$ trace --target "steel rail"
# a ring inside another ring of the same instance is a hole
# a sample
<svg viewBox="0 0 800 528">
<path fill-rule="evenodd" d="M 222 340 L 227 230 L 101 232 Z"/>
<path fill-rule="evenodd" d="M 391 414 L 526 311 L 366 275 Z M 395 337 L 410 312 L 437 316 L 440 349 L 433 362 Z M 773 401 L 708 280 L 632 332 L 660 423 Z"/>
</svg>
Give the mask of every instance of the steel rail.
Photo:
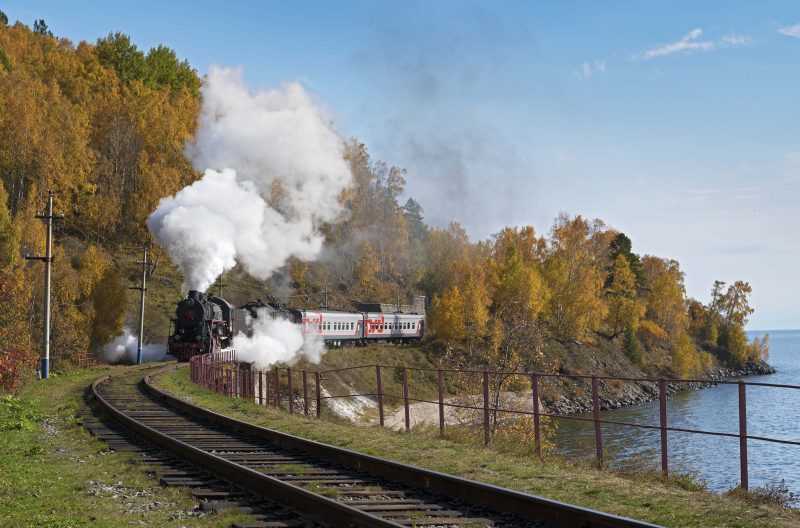
<svg viewBox="0 0 800 528">
<path fill-rule="evenodd" d="M 508 513 L 527 521 L 548 521 L 560 527 L 581 528 L 659 528 L 658 525 L 597 511 L 496 486 L 417 467 L 302 438 L 238 420 L 194 405 L 160 389 L 153 384 L 152 374 L 143 379 L 144 388 L 149 394 L 190 415 L 263 440 L 282 448 L 301 451 L 311 456 L 377 477 L 474 505 L 479 505 L 496 512 Z"/>
<path fill-rule="evenodd" d="M 91 394 L 102 410 L 125 427 L 156 445 L 165 449 L 184 459 L 204 468 L 232 483 L 266 496 L 271 500 L 288 505 L 323 524 L 355 528 L 382 527 L 398 527 L 402 525 L 359 510 L 235 463 L 164 434 L 127 415 L 108 402 L 97 389 L 100 384 L 110 381 L 115 376 L 107 375 L 94 381 L 91 386 Z M 157 370 L 154 374 L 174 368 L 172 365 Z M 145 385 L 149 387 L 149 374 L 145 379 Z"/>
</svg>

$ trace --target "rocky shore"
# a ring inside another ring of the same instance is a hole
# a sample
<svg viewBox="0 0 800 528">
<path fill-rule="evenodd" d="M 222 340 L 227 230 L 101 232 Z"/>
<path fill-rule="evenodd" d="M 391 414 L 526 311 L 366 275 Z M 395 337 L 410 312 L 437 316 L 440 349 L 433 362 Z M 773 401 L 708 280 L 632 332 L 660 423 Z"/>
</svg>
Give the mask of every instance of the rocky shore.
<svg viewBox="0 0 800 528">
<path fill-rule="evenodd" d="M 548 380 L 542 384 L 541 399 L 542 410 L 548 413 L 559 414 L 568 414 L 590 412 L 593 406 L 590 380 L 583 379 L 571 380 L 560 378 Z M 638 382 L 600 379 L 599 384 L 599 396 L 602 410 L 610 410 L 644 403 L 657 399 L 659 395 L 658 383 L 647 381 Z M 751 359 L 743 368 L 735 368 L 716 366 L 709 372 L 699 378 L 705 381 L 667 384 L 667 393 L 671 395 L 682 390 L 700 390 L 717 385 L 720 381 L 743 376 L 774 374 L 776 369 L 765 362 L 755 361 Z"/>
</svg>

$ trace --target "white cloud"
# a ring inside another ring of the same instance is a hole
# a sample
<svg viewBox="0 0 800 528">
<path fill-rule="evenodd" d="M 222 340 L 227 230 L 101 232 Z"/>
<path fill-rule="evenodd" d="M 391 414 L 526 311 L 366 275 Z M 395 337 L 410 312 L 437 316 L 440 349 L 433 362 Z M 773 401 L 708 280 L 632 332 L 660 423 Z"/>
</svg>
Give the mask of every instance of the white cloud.
<svg viewBox="0 0 800 528">
<path fill-rule="evenodd" d="M 594 60 L 596 61 L 584 62 L 580 67 L 575 73 L 577 77 L 582 79 L 586 79 L 590 77 L 595 74 L 605 74 L 607 70 L 607 61 Z"/>
<path fill-rule="evenodd" d="M 782 34 L 791 37 L 800 38 L 800 23 L 785 27 L 781 28 L 780 27 L 777 31 Z"/>
<path fill-rule="evenodd" d="M 752 39 L 748 36 L 735 34 L 725 35 L 717 40 L 702 40 L 703 30 L 700 28 L 696 28 L 677 41 L 652 48 L 632 56 L 632 60 L 649 60 L 679 53 L 687 53 L 696 51 L 707 52 L 723 47 L 741 46 L 750 43 Z"/>
<path fill-rule="evenodd" d="M 752 43 L 752 38 L 745 35 L 732 34 L 730 35 L 724 35 L 721 39 L 722 44 L 733 46 L 746 45 Z"/>
</svg>

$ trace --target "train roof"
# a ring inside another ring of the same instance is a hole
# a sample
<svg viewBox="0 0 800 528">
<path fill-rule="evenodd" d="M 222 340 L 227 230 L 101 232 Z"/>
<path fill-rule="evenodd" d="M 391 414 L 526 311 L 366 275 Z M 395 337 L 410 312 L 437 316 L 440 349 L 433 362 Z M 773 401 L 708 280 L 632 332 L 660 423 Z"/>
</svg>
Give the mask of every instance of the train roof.
<svg viewBox="0 0 800 528">
<path fill-rule="evenodd" d="M 297 309 L 297 311 L 305 313 L 317 313 L 322 314 L 343 315 L 359 315 L 362 313 L 360 312 L 338 311 L 321 309 L 320 309 Z"/>
</svg>

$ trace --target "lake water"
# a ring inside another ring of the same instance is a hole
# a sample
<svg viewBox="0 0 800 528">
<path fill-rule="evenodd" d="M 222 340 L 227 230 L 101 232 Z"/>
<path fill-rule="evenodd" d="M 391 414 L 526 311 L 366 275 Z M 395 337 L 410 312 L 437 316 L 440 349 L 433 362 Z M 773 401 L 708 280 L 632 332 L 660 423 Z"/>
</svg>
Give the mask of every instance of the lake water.
<svg viewBox="0 0 800 528">
<path fill-rule="evenodd" d="M 725 491 L 739 484 L 739 439 L 686 433 L 669 432 L 668 437 L 670 469 L 696 472 L 712 491 Z M 738 388 L 733 385 L 722 385 L 698 391 L 680 391 L 667 401 L 668 425 L 674 427 L 733 433 L 738 434 Z M 800 390 L 747 386 L 747 434 L 800 441 Z M 795 492 L 800 492 L 800 446 L 790 446 L 749 439 L 748 448 L 750 488 L 760 486 L 769 481 L 784 479 L 788 487 Z M 606 458 L 612 466 L 621 466 L 633 459 L 660 468 L 660 431 L 603 424 L 604 447 Z M 748 376 L 740 379 L 770 383 L 800 385 L 800 330 L 770 331 L 770 362 L 778 372 L 768 376 Z M 554 441 L 562 453 L 568 457 L 590 458 L 595 456 L 593 424 L 562 419 Z M 604 419 L 655 425 L 659 425 L 659 405 L 657 401 L 641 405 L 602 413 Z M 765 332 L 747 332 L 750 337 L 761 337 Z"/>
</svg>

